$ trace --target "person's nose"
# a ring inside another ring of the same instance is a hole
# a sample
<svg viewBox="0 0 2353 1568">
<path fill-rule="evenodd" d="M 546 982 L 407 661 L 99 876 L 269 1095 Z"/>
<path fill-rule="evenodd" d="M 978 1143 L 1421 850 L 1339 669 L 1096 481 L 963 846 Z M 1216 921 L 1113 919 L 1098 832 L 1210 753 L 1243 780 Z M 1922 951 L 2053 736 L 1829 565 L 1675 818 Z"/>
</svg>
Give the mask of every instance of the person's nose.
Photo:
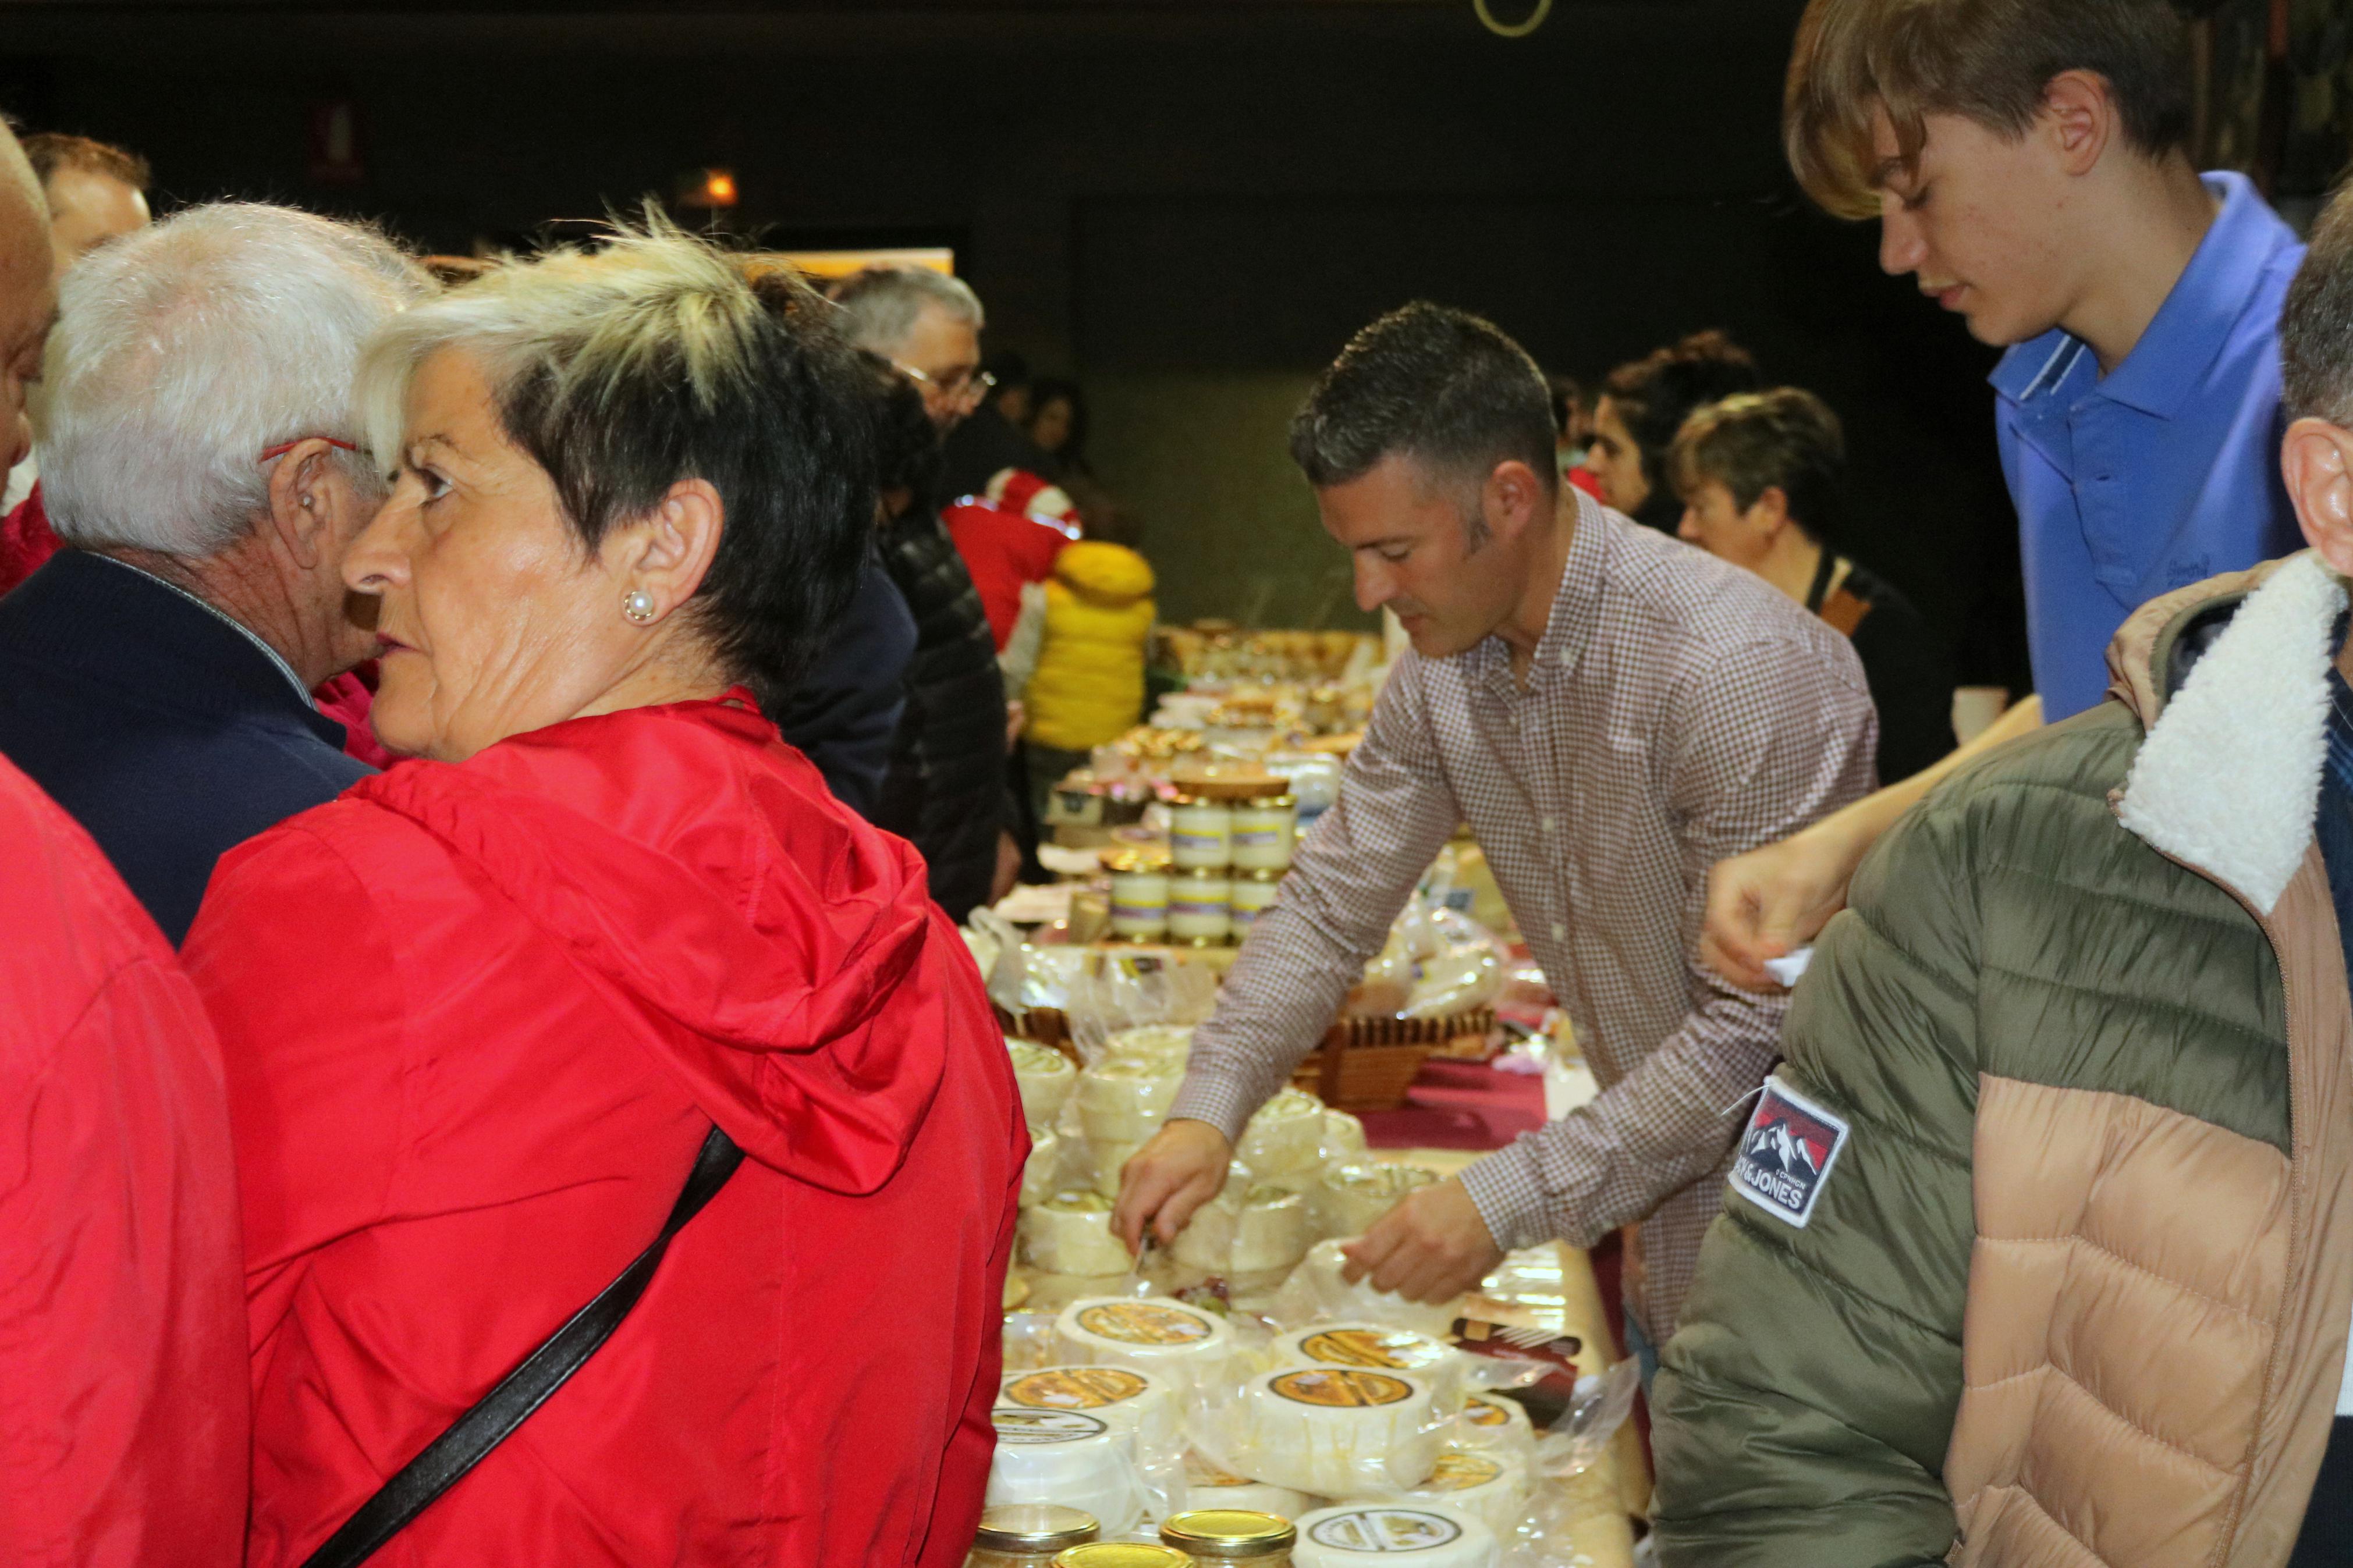
<svg viewBox="0 0 2353 1568">
<path fill-rule="evenodd" d="M 24 462 L 32 450 L 34 440 L 28 416 L 22 411 L 21 405 L 14 421 L 7 466 L 12 468 Z"/>
<path fill-rule="evenodd" d="M 342 569 L 343 580 L 350 590 L 364 595 L 381 595 L 391 587 L 406 585 L 408 580 L 408 558 L 403 542 L 407 522 L 417 515 L 415 503 L 397 489 L 360 531 L 344 558 Z"/>
<path fill-rule="evenodd" d="M 1356 602 L 1360 610 L 1368 614 L 1377 611 L 1395 596 L 1395 584 L 1391 574 L 1377 562 L 1370 558 L 1360 558 L 1356 565 L 1355 577 Z"/>
<path fill-rule="evenodd" d="M 1900 200 L 1892 195 L 1883 197 L 1883 206 L 1880 261 L 1883 270 L 1894 276 L 1918 272 L 1926 259 L 1927 249 L 1918 219 L 1905 210 Z"/>
</svg>

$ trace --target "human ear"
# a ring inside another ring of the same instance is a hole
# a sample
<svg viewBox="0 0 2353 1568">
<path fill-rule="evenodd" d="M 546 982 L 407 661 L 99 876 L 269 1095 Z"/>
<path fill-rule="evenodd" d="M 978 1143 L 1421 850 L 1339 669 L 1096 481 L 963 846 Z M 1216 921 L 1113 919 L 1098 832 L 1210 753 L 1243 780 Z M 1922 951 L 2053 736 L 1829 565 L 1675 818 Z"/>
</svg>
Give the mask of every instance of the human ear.
<svg viewBox="0 0 2353 1568">
<path fill-rule="evenodd" d="M 629 617 L 642 625 L 657 624 L 693 596 L 699 589 L 715 556 L 724 520 L 724 502 L 709 481 L 697 479 L 678 481 L 645 518 L 616 537 L 617 555 L 608 564 L 629 595 L 649 595 L 654 608 L 649 616 Z"/>
<path fill-rule="evenodd" d="M 2105 78 L 2084 69 L 2070 69 L 2055 75 L 2044 89 L 2042 107 L 2036 129 L 2057 153 L 2061 168 L 2069 174 L 2084 174 L 2095 166 L 2117 131 L 2117 117 L 2112 92 Z"/>
<path fill-rule="evenodd" d="M 1532 467 L 1517 458 L 1499 463 L 1491 472 L 1482 489 L 1482 502 L 1491 529 L 1502 535 L 1515 535 L 1548 507 L 1546 493 Z"/>
<path fill-rule="evenodd" d="M 2324 561 L 2341 575 L 2353 576 L 2353 433 L 2321 418 L 2305 417 L 2291 424 L 2283 444 L 2282 474 L 2306 542 Z"/>
<path fill-rule="evenodd" d="M 305 571 L 317 569 L 326 558 L 353 502 L 350 489 L 336 463 L 333 446 L 322 437 L 310 437 L 297 443 L 276 460 L 269 479 L 269 510 L 275 534 L 292 560 Z"/>
<path fill-rule="evenodd" d="M 1786 492 L 1778 486 L 1768 486 L 1760 492 L 1757 500 L 1744 514 L 1744 520 L 1767 545 L 1774 542 L 1790 523 Z"/>
</svg>

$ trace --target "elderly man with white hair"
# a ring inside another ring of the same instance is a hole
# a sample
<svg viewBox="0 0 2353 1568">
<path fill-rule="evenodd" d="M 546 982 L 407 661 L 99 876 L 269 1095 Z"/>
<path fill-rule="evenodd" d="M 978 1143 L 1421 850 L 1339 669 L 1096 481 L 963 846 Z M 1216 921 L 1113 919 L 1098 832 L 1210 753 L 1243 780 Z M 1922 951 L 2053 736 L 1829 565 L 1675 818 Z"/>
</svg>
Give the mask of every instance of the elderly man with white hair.
<svg viewBox="0 0 2353 1568">
<path fill-rule="evenodd" d="M 372 331 L 433 289 L 430 280 L 374 231 L 258 204 L 197 206 L 96 251 L 66 279 L 45 363 L 50 406 L 43 464 L 48 514 L 66 548 L 0 604 L 0 748 L 87 828 L 175 945 L 193 919 L 216 859 L 227 848 L 291 815 L 330 799 L 368 770 L 343 753 L 343 729 L 313 708 L 310 690 L 374 654 L 373 627 L 353 618 L 341 574 L 343 554 L 385 496 L 380 467 L 361 447 L 350 394 L 360 346 Z"/>
</svg>

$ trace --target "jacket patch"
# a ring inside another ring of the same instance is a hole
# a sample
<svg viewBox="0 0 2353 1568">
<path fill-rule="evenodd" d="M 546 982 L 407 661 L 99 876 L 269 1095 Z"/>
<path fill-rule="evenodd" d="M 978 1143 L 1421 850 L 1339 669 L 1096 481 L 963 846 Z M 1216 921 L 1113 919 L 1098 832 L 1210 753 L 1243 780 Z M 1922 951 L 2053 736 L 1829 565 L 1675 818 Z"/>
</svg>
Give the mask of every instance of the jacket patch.
<svg viewBox="0 0 2353 1568">
<path fill-rule="evenodd" d="M 1837 1156 L 1850 1134 L 1847 1122 L 1790 1090 L 1777 1079 L 1767 1082 L 1759 1103 L 1744 1134 L 1739 1153 L 1728 1180 L 1732 1187 L 1757 1205 L 1797 1228 L 1805 1228 Z"/>
</svg>

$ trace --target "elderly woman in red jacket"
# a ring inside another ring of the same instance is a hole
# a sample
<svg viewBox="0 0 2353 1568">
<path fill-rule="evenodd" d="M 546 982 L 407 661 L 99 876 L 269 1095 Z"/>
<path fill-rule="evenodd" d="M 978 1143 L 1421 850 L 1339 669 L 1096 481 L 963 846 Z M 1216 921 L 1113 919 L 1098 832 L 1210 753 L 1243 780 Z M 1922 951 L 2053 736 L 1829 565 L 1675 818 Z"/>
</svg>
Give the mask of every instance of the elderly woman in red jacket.
<svg viewBox="0 0 2353 1568">
<path fill-rule="evenodd" d="M 250 1565 L 329 1561 L 388 1563 L 955 1564 L 971 1539 L 989 1459 L 1001 1290 L 1026 1137 L 1007 1058 L 965 946 L 930 903 L 917 855 L 841 808 L 763 711 L 853 588 L 874 519 L 864 394 L 813 295 L 659 230 L 503 268 L 398 319 L 366 357 L 358 396 L 374 449 L 396 467 L 396 489 L 348 557 L 350 587 L 376 600 L 383 671 L 375 718 L 385 742 L 416 757 L 225 858 L 185 952 L 221 1033 L 243 1194 L 255 1420 Z M 567 1381 L 421 1512 L 414 1471 L 369 1500 L 656 1242 L 677 1227 L 636 1305 Z"/>
</svg>

